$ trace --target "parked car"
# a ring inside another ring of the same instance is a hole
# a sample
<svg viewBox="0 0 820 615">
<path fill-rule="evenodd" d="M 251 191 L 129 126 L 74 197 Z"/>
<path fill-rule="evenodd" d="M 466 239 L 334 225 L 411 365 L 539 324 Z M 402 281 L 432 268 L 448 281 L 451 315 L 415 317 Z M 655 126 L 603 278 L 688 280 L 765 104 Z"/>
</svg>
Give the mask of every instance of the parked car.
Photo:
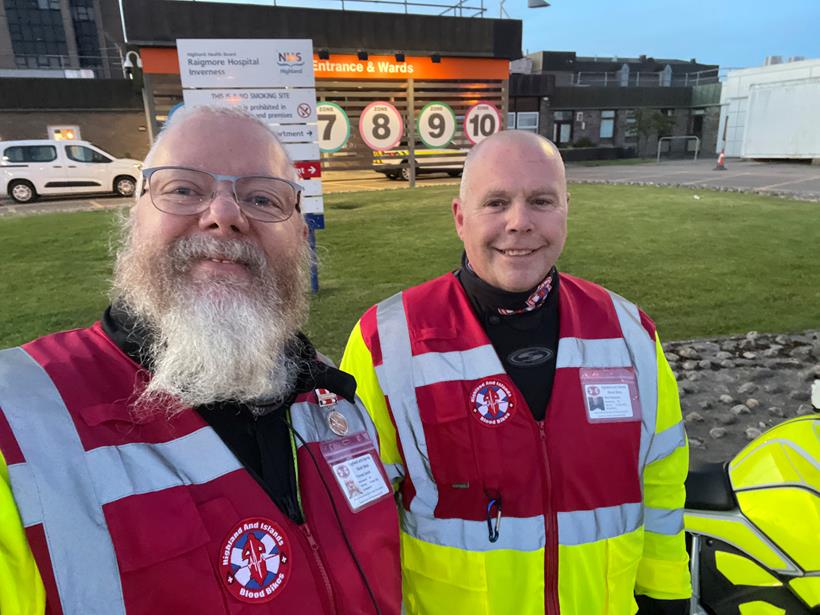
<svg viewBox="0 0 820 615">
<path fill-rule="evenodd" d="M 427 149 L 421 146 L 415 149 L 416 167 L 416 174 L 443 172 L 448 174 L 452 177 L 457 177 L 461 175 L 468 149 Z M 373 169 L 391 179 L 410 180 L 409 149 L 392 149 L 392 150 L 374 151 Z"/>
<path fill-rule="evenodd" d="M 140 172 L 141 162 L 133 159 L 118 159 L 86 141 L 34 140 L 0 141 L 0 199 L 8 194 L 15 202 L 22 203 L 34 201 L 41 195 L 68 195 L 84 193 L 115 193 L 125 197 L 133 195 L 136 188 L 136 180 Z"/>
</svg>

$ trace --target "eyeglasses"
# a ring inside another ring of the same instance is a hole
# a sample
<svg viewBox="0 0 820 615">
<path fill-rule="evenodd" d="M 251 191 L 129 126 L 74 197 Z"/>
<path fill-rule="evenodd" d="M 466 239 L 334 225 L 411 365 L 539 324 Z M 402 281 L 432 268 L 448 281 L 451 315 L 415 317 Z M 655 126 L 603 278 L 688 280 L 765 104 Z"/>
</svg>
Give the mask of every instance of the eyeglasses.
<svg viewBox="0 0 820 615">
<path fill-rule="evenodd" d="M 182 167 L 162 166 L 143 169 L 142 174 L 153 205 L 162 212 L 174 215 L 197 215 L 208 209 L 217 194 L 217 183 L 223 181 L 231 181 L 232 195 L 243 213 L 250 218 L 263 222 L 285 222 L 299 206 L 302 188 L 297 183 L 281 178 L 261 176 L 237 176 L 219 175 Z"/>
</svg>

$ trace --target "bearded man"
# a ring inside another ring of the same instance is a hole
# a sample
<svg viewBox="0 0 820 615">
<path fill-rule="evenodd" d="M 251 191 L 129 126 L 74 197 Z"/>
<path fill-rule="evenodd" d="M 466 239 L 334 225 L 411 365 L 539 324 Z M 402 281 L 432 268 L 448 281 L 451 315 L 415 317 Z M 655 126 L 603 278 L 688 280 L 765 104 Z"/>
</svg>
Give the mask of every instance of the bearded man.
<svg viewBox="0 0 820 615">
<path fill-rule="evenodd" d="M 369 416 L 355 404 L 355 380 L 321 361 L 300 328 L 307 318 L 307 229 L 299 207 L 301 188 L 283 147 L 266 125 L 238 111 L 201 107 L 175 113 L 146 158 L 139 198 L 123 224 L 123 240 L 116 260 L 111 303 L 100 321 L 89 328 L 53 334 L 0 353 L 0 612 L 20 614 L 227 613 L 399 613 L 400 598 L 397 520 L 389 483 L 374 446 L 375 430 Z"/>
</svg>

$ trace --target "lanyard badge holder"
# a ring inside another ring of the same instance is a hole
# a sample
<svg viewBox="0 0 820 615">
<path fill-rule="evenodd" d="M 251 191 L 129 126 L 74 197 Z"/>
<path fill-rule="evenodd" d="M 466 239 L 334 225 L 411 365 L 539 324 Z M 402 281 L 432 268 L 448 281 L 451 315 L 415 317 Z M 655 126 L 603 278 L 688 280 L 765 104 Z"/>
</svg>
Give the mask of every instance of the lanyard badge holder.
<svg viewBox="0 0 820 615">
<path fill-rule="evenodd" d="M 580 368 L 579 375 L 588 422 L 593 423 L 628 422 L 641 420 L 641 408 L 636 376 L 634 368 Z"/>
<path fill-rule="evenodd" d="M 316 392 L 320 407 L 327 411 L 327 421 L 330 428 L 339 438 L 321 442 L 319 447 L 322 455 L 329 467 L 351 511 L 356 513 L 392 495 L 392 490 L 385 475 L 377 452 L 368 434 L 364 431 L 348 435 L 349 428 L 347 418 L 335 407 L 338 399 L 334 393 L 318 388 Z"/>
</svg>

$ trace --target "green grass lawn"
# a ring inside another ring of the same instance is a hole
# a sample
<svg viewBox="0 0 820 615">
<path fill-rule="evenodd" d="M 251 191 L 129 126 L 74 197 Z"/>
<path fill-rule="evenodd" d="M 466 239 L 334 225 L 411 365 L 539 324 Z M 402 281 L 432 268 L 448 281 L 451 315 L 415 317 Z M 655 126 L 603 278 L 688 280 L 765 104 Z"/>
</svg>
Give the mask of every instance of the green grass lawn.
<svg viewBox="0 0 820 615">
<path fill-rule="evenodd" d="M 703 191 L 697 201 L 690 190 L 623 186 L 573 185 L 568 245 L 559 264 L 561 270 L 596 281 L 640 304 L 656 321 L 664 339 L 682 339 L 752 331 L 784 332 L 820 327 L 820 204 L 791 201 L 753 195 Z M 445 187 L 331 195 L 326 198 L 327 229 L 318 233 L 321 291 L 314 300 L 308 332 L 321 350 L 338 360 L 348 334 L 360 314 L 372 304 L 401 289 L 454 268 L 459 263 L 460 245 L 452 226 L 449 203 L 457 188 Z M 106 304 L 106 283 L 110 268 L 108 248 L 112 214 L 106 212 L 0 218 L 0 263 L 0 347 L 17 344 L 48 332 L 88 324 L 97 318 Z"/>
</svg>

